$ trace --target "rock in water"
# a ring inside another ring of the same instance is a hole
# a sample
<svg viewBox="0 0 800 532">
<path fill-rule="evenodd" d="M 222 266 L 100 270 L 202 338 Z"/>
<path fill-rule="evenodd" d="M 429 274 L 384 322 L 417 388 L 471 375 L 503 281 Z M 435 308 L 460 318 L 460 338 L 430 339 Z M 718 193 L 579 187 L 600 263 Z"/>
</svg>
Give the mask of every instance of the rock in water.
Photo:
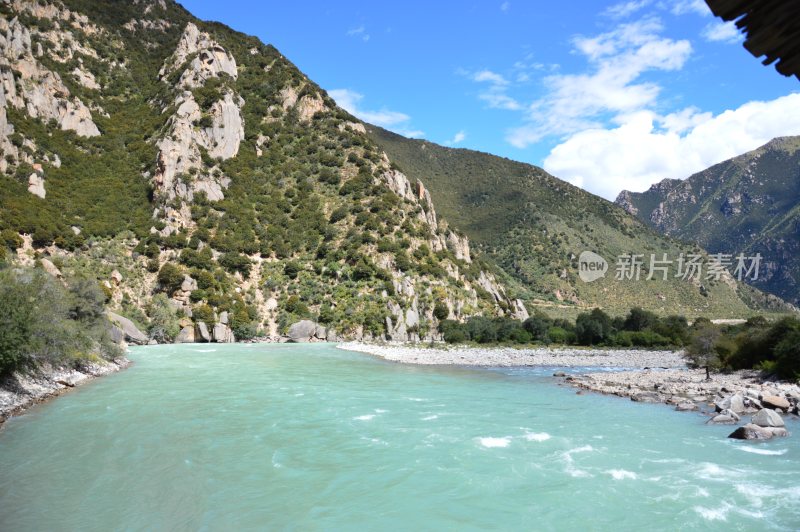
<svg viewBox="0 0 800 532">
<path fill-rule="evenodd" d="M 213 328 L 213 338 L 215 342 L 220 343 L 231 343 L 235 342 L 234 336 L 230 328 L 224 324 L 218 323 Z"/>
<path fill-rule="evenodd" d="M 299 343 L 308 342 L 315 336 L 317 326 L 312 320 L 302 320 L 291 325 L 288 331 L 289 342 Z"/>
<path fill-rule="evenodd" d="M 695 403 L 691 402 L 683 402 L 681 403 L 680 403 L 676 406 L 675 410 L 680 411 L 693 411 L 698 410 L 698 406 Z"/>
<path fill-rule="evenodd" d="M 788 436 L 788 431 L 782 427 L 762 427 L 751 423 L 738 428 L 728 436 L 729 438 L 745 440 L 767 440 L 776 437 L 783 437 Z"/>
<path fill-rule="evenodd" d="M 199 322 L 197 325 L 197 336 L 198 341 L 203 342 L 211 342 L 212 338 L 207 326 L 205 322 Z"/>
<path fill-rule="evenodd" d="M 738 420 L 738 416 L 734 417 L 729 410 L 726 410 L 725 413 L 721 413 L 712 418 L 707 421 L 708 424 L 736 424 Z"/>
<path fill-rule="evenodd" d="M 191 325 L 184 327 L 176 337 L 175 339 L 175 343 L 194 343 L 195 339 L 194 329 Z"/>
<path fill-rule="evenodd" d="M 111 322 L 122 330 L 125 336 L 125 339 L 130 342 L 139 345 L 146 345 L 149 339 L 148 336 L 141 332 L 132 321 L 109 310 L 107 314 Z"/>
<path fill-rule="evenodd" d="M 781 416 L 772 410 L 766 408 L 762 409 L 752 416 L 751 423 L 761 427 L 784 427 L 785 424 Z"/>
<path fill-rule="evenodd" d="M 791 407 L 789 401 L 783 397 L 777 396 L 764 396 L 761 401 L 762 405 L 767 408 L 771 408 L 774 409 L 779 408 L 784 411 L 788 411 Z"/>
</svg>

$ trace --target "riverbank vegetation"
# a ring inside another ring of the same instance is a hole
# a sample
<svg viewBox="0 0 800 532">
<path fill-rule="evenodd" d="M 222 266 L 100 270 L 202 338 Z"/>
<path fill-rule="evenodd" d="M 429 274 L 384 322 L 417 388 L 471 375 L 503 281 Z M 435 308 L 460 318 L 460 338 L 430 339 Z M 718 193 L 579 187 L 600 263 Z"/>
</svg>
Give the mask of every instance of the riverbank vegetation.
<svg viewBox="0 0 800 532">
<path fill-rule="evenodd" d="M 554 319 L 539 311 L 523 322 L 508 318 L 473 317 L 462 323 L 451 320 L 443 320 L 439 326 L 444 339 L 448 343 L 569 345 L 617 348 L 656 348 L 685 349 L 690 365 L 716 371 L 726 371 L 755 368 L 783 379 L 795 380 L 800 376 L 800 321 L 795 317 L 785 317 L 772 322 L 762 317 L 754 317 L 739 325 L 715 324 L 705 318 L 698 318 L 690 324 L 686 317 L 677 315 L 662 317 L 640 308 L 632 308 L 625 317 L 612 317 L 600 309 L 579 314 L 576 320 Z"/>
<path fill-rule="evenodd" d="M 0 270 L 0 337 L 0 377 L 5 377 L 15 372 L 28 372 L 47 364 L 58 366 L 76 366 L 102 358 L 111 360 L 121 355 L 119 347 L 111 340 L 109 325 L 105 315 L 105 295 L 93 279 L 76 278 L 63 283 L 39 269 L 6 268 Z"/>
</svg>

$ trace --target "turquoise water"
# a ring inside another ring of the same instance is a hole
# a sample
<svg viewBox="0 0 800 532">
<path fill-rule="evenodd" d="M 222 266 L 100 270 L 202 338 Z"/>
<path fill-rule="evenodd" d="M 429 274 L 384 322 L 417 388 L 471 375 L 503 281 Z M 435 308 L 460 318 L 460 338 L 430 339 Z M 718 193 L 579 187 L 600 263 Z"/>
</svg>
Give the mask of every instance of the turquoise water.
<svg viewBox="0 0 800 532">
<path fill-rule="evenodd" d="M 573 389 L 557 386 L 546 369 L 483 370 L 403 366 L 321 345 L 159 346 L 133 349 L 134 368 L 94 382 L 10 421 L 0 431 L 0 530 L 245 530 L 284 529 L 315 530 L 357 529 L 426 530 L 454 529 L 619 530 L 775 530 L 800 528 L 800 427 L 792 424 L 793 437 L 757 445 L 725 439 L 731 428 L 703 426 L 704 417 L 594 394 L 576 395 Z"/>
</svg>

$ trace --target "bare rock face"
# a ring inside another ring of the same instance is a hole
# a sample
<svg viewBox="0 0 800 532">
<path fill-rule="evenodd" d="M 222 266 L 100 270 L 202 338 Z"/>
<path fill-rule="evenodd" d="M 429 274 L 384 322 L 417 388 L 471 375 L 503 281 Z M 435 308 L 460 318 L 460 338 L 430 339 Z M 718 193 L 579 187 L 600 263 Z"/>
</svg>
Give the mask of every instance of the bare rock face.
<svg viewBox="0 0 800 532">
<path fill-rule="evenodd" d="M 182 87 L 195 88 L 202 86 L 207 79 L 218 76 L 223 73 L 237 79 L 238 73 L 235 59 L 218 43 L 211 38 L 208 33 L 202 32 L 191 21 L 186 27 L 171 58 L 167 60 L 158 75 L 163 78 L 176 70 L 192 55 L 197 54 L 182 75 L 179 83 Z"/>
<path fill-rule="evenodd" d="M 214 168 L 206 168 L 201 157 L 201 148 L 205 150 L 211 158 L 229 159 L 237 155 L 244 136 L 244 123 L 240 113 L 245 100 L 227 88 L 218 100 L 213 102 L 208 109 L 201 109 L 191 92 L 187 90 L 177 96 L 175 102 L 177 109 L 171 118 L 166 136 L 157 143 L 159 152 L 154 182 L 158 194 L 167 201 L 178 198 L 191 202 L 195 193 L 204 192 L 209 201 L 218 201 L 224 198 L 224 190 L 231 181 Z M 205 32 L 201 32 L 194 24 L 188 23 L 173 55 L 165 61 L 160 73 L 162 80 L 184 65 L 188 58 L 194 56 L 181 75 L 178 85 L 185 90 L 201 87 L 208 79 L 225 75 L 235 79 L 238 75 L 235 59 Z"/>
<path fill-rule="evenodd" d="M 158 142 L 159 150 L 157 170 L 154 179 L 157 191 L 167 199 L 181 198 L 191 202 L 195 192 L 204 191 L 210 201 L 217 201 L 224 198 L 223 189 L 231 182 L 226 178 L 207 174 L 201 159 L 200 147 L 206 149 L 210 156 L 228 159 L 236 155 L 244 135 L 244 125 L 239 111 L 243 101 L 228 91 L 221 100 L 214 103 L 209 112 L 212 126 L 203 128 L 197 126 L 203 117 L 203 113 L 190 92 L 185 92 L 176 99 L 178 109 L 171 119 L 169 132 L 167 136 Z M 189 180 L 177 178 L 190 175 L 191 171 L 198 175 Z"/>
<path fill-rule="evenodd" d="M 10 105 L 17 109 L 23 109 L 30 116 L 44 121 L 55 120 L 63 131 L 70 130 L 81 136 L 87 137 L 98 136 L 100 132 L 92 119 L 90 110 L 77 97 L 70 97 L 70 93 L 58 74 L 46 68 L 34 57 L 29 30 L 21 24 L 17 17 L 8 22 L 5 18 L 0 18 L 0 56 L 11 68 L 4 71 L 0 80 L 0 90 L 3 94 L 1 101 L 4 105 Z"/>
<path fill-rule="evenodd" d="M 521 299 L 516 299 L 511 301 L 511 317 L 520 321 L 525 321 L 530 317 L 526 307 Z"/>
<path fill-rule="evenodd" d="M 469 241 L 467 237 L 458 235 L 452 231 L 448 231 L 447 238 L 447 247 L 453 252 L 457 259 L 463 260 L 468 263 L 471 263 L 471 256 L 470 252 Z"/>
<path fill-rule="evenodd" d="M 43 199 L 45 198 L 46 194 L 43 177 L 38 174 L 39 173 L 34 172 L 29 176 L 28 181 L 28 192 Z"/>
</svg>

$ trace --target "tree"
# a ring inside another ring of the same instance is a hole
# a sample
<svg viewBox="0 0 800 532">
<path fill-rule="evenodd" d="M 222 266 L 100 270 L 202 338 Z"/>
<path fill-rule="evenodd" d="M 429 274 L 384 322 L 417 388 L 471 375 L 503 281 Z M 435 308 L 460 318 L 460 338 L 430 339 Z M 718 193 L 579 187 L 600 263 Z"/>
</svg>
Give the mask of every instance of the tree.
<svg viewBox="0 0 800 532">
<path fill-rule="evenodd" d="M 712 324 L 708 324 L 696 329 L 693 333 L 690 342 L 685 351 L 685 356 L 692 367 L 704 367 L 706 371 L 706 380 L 710 380 L 710 369 L 719 367 L 721 363 L 718 353 L 716 351 L 716 345 L 721 335 L 720 329 Z"/>
<path fill-rule="evenodd" d="M 434 316 L 439 320 L 445 320 L 449 315 L 449 309 L 444 301 L 438 300 L 435 305 L 433 312 Z"/>
<path fill-rule="evenodd" d="M 166 295 L 162 293 L 158 293 L 152 298 L 147 309 L 150 320 L 149 332 L 149 336 L 159 342 L 164 343 L 170 342 L 176 337 L 180 330 L 179 320 L 176 311 L 170 304 Z"/>
<path fill-rule="evenodd" d="M 655 314 L 638 307 L 634 307 L 630 311 L 624 322 L 623 326 L 624 330 L 631 331 L 642 331 L 646 329 L 651 328 L 658 323 L 659 319 Z"/>
<path fill-rule="evenodd" d="M 575 330 L 578 342 L 584 345 L 592 345 L 607 341 L 614 333 L 610 316 L 600 309 L 595 309 L 588 313 L 583 313 L 578 316 L 576 320 Z"/>
<path fill-rule="evenodd" d="M 180 288 L 184 279 L 184 272 L 177 266 L 168 262 L 161 267 L 158 273 L 157 280 L 162 287 L 171 294 Z"/>
<path fill-rule="evenodd" d="M 780 378 L 786 379 L 797 380 L 800 375 L 800 330 L 793 330 L 786 335 L 775 348 L 775 371 Z"/>
</svg>

